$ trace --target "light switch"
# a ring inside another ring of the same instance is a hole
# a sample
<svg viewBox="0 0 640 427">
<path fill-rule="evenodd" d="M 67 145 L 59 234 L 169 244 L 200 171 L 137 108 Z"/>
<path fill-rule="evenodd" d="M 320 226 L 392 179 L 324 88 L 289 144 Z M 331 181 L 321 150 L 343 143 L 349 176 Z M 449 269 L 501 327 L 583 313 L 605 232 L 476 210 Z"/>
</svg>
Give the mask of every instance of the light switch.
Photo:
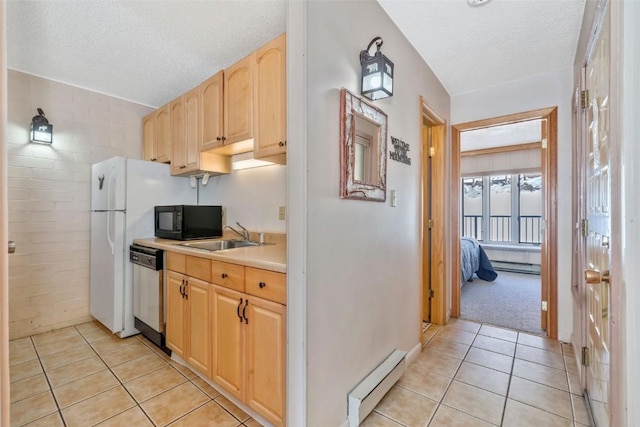
<svg viewBox="0 0 640 427">
<path fill-rule="evenodd" d="M 285 220 L 286 218 L 286 206 L 279 206 L 279 220 Z"/>
<path fill-rule="evenodd" d="M 391 191 L 390 189 L 390 201 L 391 207 L 396 207 L 397 205 L 397 203 L 396 190 L 392 189 Z"/>
</svg>

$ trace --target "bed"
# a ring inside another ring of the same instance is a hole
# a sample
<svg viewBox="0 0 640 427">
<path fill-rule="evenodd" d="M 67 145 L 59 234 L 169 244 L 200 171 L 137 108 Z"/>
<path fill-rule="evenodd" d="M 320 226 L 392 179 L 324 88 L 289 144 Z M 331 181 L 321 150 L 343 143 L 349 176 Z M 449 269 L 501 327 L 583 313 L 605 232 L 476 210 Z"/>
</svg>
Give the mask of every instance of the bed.
<svg viewBox="0 0 640 427">
<path fill-rule="evenodd" d="M 472 281 L 474 273 L 481 279 L 487 281 L 493 281 L 497 278 L 497 274 L 492 265 L 483 248 L 476 239 L 469 237 L 461 237 L 461 285 L 468 281 Z"/>
</svg>

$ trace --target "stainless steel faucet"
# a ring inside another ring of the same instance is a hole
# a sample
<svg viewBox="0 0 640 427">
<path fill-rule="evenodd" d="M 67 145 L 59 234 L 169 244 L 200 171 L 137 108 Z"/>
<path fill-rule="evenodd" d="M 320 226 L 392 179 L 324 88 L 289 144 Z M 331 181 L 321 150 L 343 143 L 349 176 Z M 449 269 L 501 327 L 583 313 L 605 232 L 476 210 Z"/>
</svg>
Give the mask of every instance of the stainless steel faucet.
<svg viewBox="0 0 640 427">
<path fill-rule="evenodd" d="M 232 227 L 232 226 L 226 225 L 223 227 L 229 229 L 235 233 L 243 238 L 243 240 L 249 240 L 249 231 L 243 226 L 238 222 L 236 222 L 237 226 L 241 228 L 242 232 L 239 231 Z"/>
</svg>

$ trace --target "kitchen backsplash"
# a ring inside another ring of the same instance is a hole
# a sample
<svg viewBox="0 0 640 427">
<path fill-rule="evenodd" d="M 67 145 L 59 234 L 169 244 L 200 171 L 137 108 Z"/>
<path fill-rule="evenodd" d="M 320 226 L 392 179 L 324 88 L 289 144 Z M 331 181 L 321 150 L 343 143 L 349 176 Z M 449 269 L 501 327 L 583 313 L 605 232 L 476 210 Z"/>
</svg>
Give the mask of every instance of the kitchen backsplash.
<svg viewBox="0 0 640 427">
<path fill-rule="evenodd" d="M 200 193 L 199 198 L 200 204 L 222 205 L 225 209 L 223 224 L 235 226 L 236 220 L 250 230 L 280 233 L 286 233 L 286 220 L 279 220 L 279 208 L 286 205 L 286 166 L 277 165 L 233 171 L 230 175 L 212 176 L 205 187 L 200 181 Z"/>
</svg>

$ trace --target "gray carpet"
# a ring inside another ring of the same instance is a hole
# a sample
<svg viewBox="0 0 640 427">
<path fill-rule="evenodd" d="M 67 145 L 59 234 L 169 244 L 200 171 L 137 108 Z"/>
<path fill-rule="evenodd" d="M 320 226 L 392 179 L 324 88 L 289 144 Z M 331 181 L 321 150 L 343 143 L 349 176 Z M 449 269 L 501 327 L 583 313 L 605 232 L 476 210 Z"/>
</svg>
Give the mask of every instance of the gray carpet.
<svg viewBox="0 0 640 427">
<path fill-rule="evenodd" d="M 541 335 L 546 334 L 540 327 L 540 297 L 541 287 L 539 275 L 534 275 L 499 271 L 497 279 L 493 282 L 484 281 L 474 276 L 473 282 L 466 282 L 462 289 L 461 296 L 461 318 Z"/>
</svg>

